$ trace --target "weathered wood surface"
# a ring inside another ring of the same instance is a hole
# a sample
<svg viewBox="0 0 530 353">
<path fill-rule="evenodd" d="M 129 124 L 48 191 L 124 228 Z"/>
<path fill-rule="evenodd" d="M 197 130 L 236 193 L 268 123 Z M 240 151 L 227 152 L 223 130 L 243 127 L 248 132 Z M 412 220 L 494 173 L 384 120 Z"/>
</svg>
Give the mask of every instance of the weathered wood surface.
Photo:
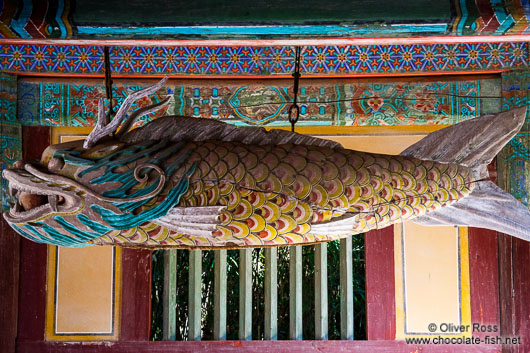
<svg viewBox="0 0 530 353">
<path fill-rule="evenodd" d="M 491 325 L 495 325 L 500 329 L 500 319 L 499 292 L 498 243 L 497 232 L 490 230 L 470 227 L 468 228 L 469 250 L 470 288 L 471 312 L 471 319 L 472 323 Z M 488 332 L 474 332 L 474 336 L 483 337 L 492 334 Z"/>
<path fill-rule="evenodd" d="M 164 276 L 163 299 L 163 340 L 176 340 L 176 325 L 177 321 L 176 312 L 176 306 L 177 298 L 176 294 L 177 278 L 177 250 L 166 250 L 163 255 L 164 263 Z"/>
<path fill-rule="evenodd" d="M 302 302 L 303 298 L 302 291 L 302 246 L 291 246 L 289 250 L 290 261 L 289 264 L 289 286 L 290 290 L 289 305 L 289 336 L 291 340 L 302 340 L 302 322 L 303 318 L 302 311 Z"/>
<path fill-rule="evenodd" d="M 42 341 L 44 338 L 45 316 L 46 290 L 46 270 L 47 246 L 43 244 L 38 244 L 22 238 L 20 245 L 20 280 L 18 303 L 18 310 L 17 341 Z M 50 142 L 50 127 L 23 127 L 23 158 L 26 160 L 38 159 L 44 150 Z"/>
<path fill-rule="evenodd" d="M 143 341 L 149 339 L 151 308 L 150 306 L 151 296 L 151 251 L 144 249 L 131 249 L 125 248 L 122 252 L 122 295 L 121 318 L 121 329 L 120 340 L 129 341 Z"/>
<path fill-rule="evenodd" d="M 396 332 L 395 311 L 394 256 L 394 227 L 390 226 L 379 230 L 375 230 L 365 233 L 366 299 L 367 331 L 367 338 L 370 340 L 391 340 L 395 339 Z"/>
<path fill-rule="evenodd" d="M 21 239 L 2 218 L 0 221 L 0 267 L 2 270 L 0 274 L 0 291 L 2 298 L 0 301 L 0 346 L 7 352 L 15 352 L 15 340 L 17 336 L 18 303 L 19 287 L 19 277 L 20 247 Z"/>
<path fill-rule="evenodd" d="M 314 278 L 315 286 L 314 284 L 315 296 L 315 339 L 320 340 L 328 340 L 328 290 L 327 259 L 327 243 L 315 244 L 315 271 Z"/>
<path fill-rule="evenodd" d="M 305 340 L 303 341 L 185 341 L 176 343 L 167 341 L 149 342 L 124 342 L 91 344 L 68 343 L 30 342 L 18 343 L 17 348 L 19 353 L 77 353 L 81 350 L 85 353 L 133 353 L 137 352 L 154 353 L 162 353 L 173 351 L 194 353 L 199 352 L 247 352 L 251 353 L 274 352 L 296 353 L 301 352 L 307 353 L 311 352 L 348 353 L 352 352 L 369 353 L 409 353 L 413 352 L 432 353 L 446 353 L 455 351 L 455 345 L 408 345 L 403 341 L 319 341 Z M 501 348 L 499 345 L 466 345 L 458 347 L 457 352 L 462 353 L 499 353 Z"/>
<path fill-rule="evenodd" d="M 499 259 L 500 311 L 501 331 L 503 337 L 521 337 L 522 344 L 518 345 L 503 345 L 503 352 L 508 353 L 521 353 L 530 351 L 530 280 L 530 243 L 504 234 L 499 234 Z"/>
<path fill-rule="evenodd" d="M 202 315 L 201 306 L 202 295 L 201 287 L 202 265 L 202 250 L 193 250 L 189 252 L 189 279 L 188 302 L 188 317 L 189 323 L 188 340 L 193 341 L 201 341 L 201 323 Z"/>
<path fill-rule="evenodd" d="M 348 237 L 340 240 L 340 305 L 341 313 L 340 317 L 341 319 L 341 340 L 353 340 L 354 338 L 353 317 L 354 319 L 353 296 L 352 257 L 352 237 Z"/>
<path fill-rule="evenodd" d="M 265 248 L 265 305 L 264 309 L 265 321 L 264 336 L 265 340 L 277 340 L 278 334 L 277 313 L 278 309 L 277 298 L 278 294 L 277 285 L 277 260 L 278 252 L 277 248 L 268 247 L 270 248 Z"/>
<path fill-rule="evenodd" d="M 239 336 L 239 340 L 252 340 L 252 249 L 242 249 L 240 252 L 239 275 Z"/>
<path fill-rule="evenodd" d="M 227 300 L 227 250 L 219 250 L 215 251 L 214 270 L 215 274 L 214 293 L 214 340 L 226 340 Z"/>
</svg>

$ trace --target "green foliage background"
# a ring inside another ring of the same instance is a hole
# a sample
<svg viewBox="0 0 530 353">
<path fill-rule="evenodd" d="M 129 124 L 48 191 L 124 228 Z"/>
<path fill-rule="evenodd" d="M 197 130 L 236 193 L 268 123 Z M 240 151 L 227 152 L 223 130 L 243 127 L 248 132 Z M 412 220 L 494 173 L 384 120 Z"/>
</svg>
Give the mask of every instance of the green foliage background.
<svg viewBox="0 0 530 353">
<path fill-rule="evenodd" d="M 354 315 L 354 336 L 356 340 L 366 339 L 365 259 L 364 254 L 364 234 L 353 236 L 353 265 Z M 328 242 L 328 301 L 329 339 L 340 339 L 340 284 L 339 241 Z M 264 316 L 265 252 L 263 248 L 256 248 L 252 253 L 253 278 L 252 311 L 252 340 L 262 340 L 264 336 Z M 238 340 L 239 282 L 239 250 L 229 250 L 227 256 L 227 340 Z M 303 246 L 303 339 L 314 339 L 315 314 L 314 309 L 314 245 Z M 214 308 L 214 251 L 203 251 L 202 274 L 202 340 L 213 340 Z M 278 255 L 278 340 L 289 340 L 289 247 L 279 247 Z M 177 313 L 177 340 L 186 340 L 188 323 L 188 282 L 189 250 L 177 250 L 177 304 L 175 309 Z M 163 314 L 162 300 L 164 271 L 163 250 L 153 251 L 152 308 L 151 331 L 151 340 L 162 340 Z"/>
</svg>

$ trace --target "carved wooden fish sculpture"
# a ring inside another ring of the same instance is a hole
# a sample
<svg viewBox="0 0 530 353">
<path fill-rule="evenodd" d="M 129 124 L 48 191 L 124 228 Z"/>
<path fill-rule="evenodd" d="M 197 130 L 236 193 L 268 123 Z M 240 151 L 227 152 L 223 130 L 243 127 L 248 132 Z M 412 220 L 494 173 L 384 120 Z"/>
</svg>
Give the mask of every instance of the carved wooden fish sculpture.
<svg viewBox="0 0 530 353">
<path fill-rule="evenodd" d="M 521 109 L 478 118 L 435 132 L 397 156 L 366 153 L 344 149 L 334 142 L 279 130 L 268 132 L 261 128 L 248 127 L 240 128 L 212 120 L 178 117 L 165 117 L 154 121 L 141 128 L 127 132 L 135 117 L 160 107 L 165 101 L 132 115 L 113 138 L 107 135 L 116 130 L 132 101 L 159 88 L 162 83 L 129 97 L 112 122 L 105 126 L 101 101 L 98 125 L 86 140 L 49 146 L 43 154 L 40 167 L 24 163 L 17 168 L 4 171 L 3 175 L 9 182 L 10 191 L 19 201 L 3 216 L 19 234 L 37 242 L 73 247 L 102 244 L 158 248 L 170 247 L 193 248 L 234 248 L 308 244 L 333 240 L 408 220 L 429 224 L 450 224 L 486 227 L 526 239 L 530 239 L 530 212 L 516 200 L 489 181 L 485 166 L 522 126 L 526 111 Z"/>
</svg>

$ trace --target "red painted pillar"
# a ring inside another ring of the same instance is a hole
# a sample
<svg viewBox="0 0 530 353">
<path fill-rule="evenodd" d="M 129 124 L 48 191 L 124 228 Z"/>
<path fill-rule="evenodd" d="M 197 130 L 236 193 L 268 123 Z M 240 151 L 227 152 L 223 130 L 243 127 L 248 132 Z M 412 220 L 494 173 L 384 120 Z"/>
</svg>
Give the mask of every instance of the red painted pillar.
<svg viewBox="0 0 530 353">
<path fill-rule="evenodd" d="M 395 298 L 394 253 L 394 227 L 390 226 L 383 229 L 370 231 L 365 234 L 366 293 L 367 317 L 367 336 L 368 340 L 394 340 L 396 333 Z"/>
</svg>

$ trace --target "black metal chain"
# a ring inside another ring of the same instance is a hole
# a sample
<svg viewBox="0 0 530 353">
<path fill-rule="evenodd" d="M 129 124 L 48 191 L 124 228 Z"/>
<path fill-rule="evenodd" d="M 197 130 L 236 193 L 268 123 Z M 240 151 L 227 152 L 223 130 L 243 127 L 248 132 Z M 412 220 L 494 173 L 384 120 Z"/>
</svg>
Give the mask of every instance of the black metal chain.
<svg viewBox="0 0 530 353">
<path fill-rule="evenodd" d="M 296 47 L 295 66 L 295 70 L 292 75 L 294 78 L 294 83 L 293 87 L 294 97 L 293 102 L 289 108 L 288 115 L 289 122 L 291 123 L 291 131 L 294 132 L 295 125 L 299 119 L 300 113 L 300 107 L 297 102 L 299 87 L 299 82 L 301 74 L 300 73 L 300 52 L 301 50 L 299 46 Z"/>
<path fill-rule="evenodd" d="M 106 97 L 109 101 L 109 111 L 107 116 L 110 121 L 110 117 L 114 114 L 113 102 L 113 98 L 112 87 L 113 82 L 111 78 L 110 56 L 109 51 L 109 49 L 106 45 L 104 48 L 104 57 L 105 79 L 105 83 Z"/>
</svg>

